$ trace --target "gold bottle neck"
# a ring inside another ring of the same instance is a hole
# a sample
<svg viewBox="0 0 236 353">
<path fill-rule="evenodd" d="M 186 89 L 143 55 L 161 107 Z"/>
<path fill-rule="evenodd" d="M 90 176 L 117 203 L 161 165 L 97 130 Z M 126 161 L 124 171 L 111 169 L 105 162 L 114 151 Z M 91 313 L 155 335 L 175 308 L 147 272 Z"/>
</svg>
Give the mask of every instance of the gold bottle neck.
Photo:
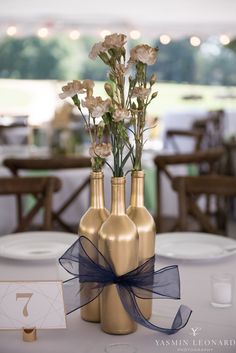
<svg viewBox="0 0 236 353">
<path fill-rule="evenodd" d="M 103 172 L 91 172 L 90 179 L 91 195 L 90 197 L 91 207 L 99 209 L 104 208 L 104 177 Z"/>
<path fill-rule="evenodd" d="M 133 171 L 132 174 L 131 193 L 131 202 L 130 200 L 131 207 L 143 207 L 144 205 L 144 179 L 145 175 L 143 171 Z"/>
<path fill-rule="evenodd" d="M 125 214 L 126 210 L 125 201 L 125 177 L 113 177 L 111 181 L 112 189 L 112 198 L 111 209 L 111 213 L 117 215 L 121 215 Z"/>
</svg>

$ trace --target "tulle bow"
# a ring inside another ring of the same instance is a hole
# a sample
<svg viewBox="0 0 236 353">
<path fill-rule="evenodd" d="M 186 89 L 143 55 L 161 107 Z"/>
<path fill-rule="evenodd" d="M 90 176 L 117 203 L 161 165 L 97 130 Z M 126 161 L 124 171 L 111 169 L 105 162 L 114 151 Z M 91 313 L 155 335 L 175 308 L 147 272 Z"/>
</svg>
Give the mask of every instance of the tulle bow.
<svg viewBox="0 0 236 353">
<path fill-rule="evenodd" d="M 155 256 L 153 256 L 144 263 L 133 270 L 121 276 L 117 276 L 112 266 L 88 238 L 80 236 L 76 242 L 65 252 L 59 260 L 62 267 L 74 277 L 68 280 L 63 283 L 65 305 L 67 314 L 68 314 L 86 305 L 100 295 L 105 286 L 112 284 L 116 284 L 121 301 L 125 309 L 132 319 L 138 323 L 150 329 L 168 334 L 176 333 L 186 325 L 191 315 L 192 311 L 186 305 L 181 305 L 178 310 L 170 328 L 163 328 L 156 325 L 147 320 L 142 314 L 139 308 L 136 298 L 140 298 L 148 300 L 152 299 L 180 299 L 180 279 L 177 265 L 170 266 L 154 271 Z"/>
</svg>

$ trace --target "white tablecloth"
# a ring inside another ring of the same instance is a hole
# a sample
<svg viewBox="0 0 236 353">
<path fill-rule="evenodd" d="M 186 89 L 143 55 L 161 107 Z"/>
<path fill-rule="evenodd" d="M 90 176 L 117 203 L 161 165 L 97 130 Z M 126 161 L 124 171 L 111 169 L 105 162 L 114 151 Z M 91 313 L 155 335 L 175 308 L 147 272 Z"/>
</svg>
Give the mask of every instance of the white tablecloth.
<svg viewBox="0 0 236 353">
<path fill-rule="evenodd" d="M 106 334 L 101 331 L 99 324 L 86 323 L 80 319 L 79 310 L 67 317 L 68 326 L 66 330 L 43 330 L 38 332 L 38 341 L 31 343 L 24 343 L 21 338 L 21 332 L 15 331 L 0 331 L 0 353 L 26 353 L 30 352 L 39 353 L 103 353 L 106 346 L 113 343 L 129 343 L 137 349 L 137 353 L 154 353 L 191 352 L 236 353 L 236 289 L 234 288 L 233 306 L 225 309 L 215 309 L 210 304 L 210 275 L 217 273 L 232 273 L 235 281 L 236 256 L 232 255 L 222 260 L 197 263 L 193 263 L 186 261 L 177 261 L 159 258 L 157 265 L 158 268 L 173 264 L 179 264 L 181 280 L 181 300 L 155 300 L 152 320 L 162 324 L 170 323 L 181 302 L 192 308 L 193 313 L 187 326 L 176 334 L 170 336 L 149 330 L 140 326 L 135 333 L 125 336 L 115 336 Z M 17 261 L 0 259 L 0 280 L 15 280 L 58 279 L 63 274 L 59 270 L 56 262 L 41 264 L 32 264 Z M 192 328 L 198 328 L 198 335 L 194 338 Z M 225 345 L 220 345 L 219 341 Z"/>
</svg>

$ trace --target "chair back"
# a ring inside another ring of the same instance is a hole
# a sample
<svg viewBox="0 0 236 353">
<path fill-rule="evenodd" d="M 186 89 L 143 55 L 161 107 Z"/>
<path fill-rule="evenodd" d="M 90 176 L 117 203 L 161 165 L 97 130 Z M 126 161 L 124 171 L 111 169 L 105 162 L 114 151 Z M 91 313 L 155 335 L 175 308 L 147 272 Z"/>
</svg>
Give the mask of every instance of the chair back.
<svg viewBox="0 0 236 353">
<path fill-rule="evenodd" d="M 61 182 L 59 178 L 53 177 L 0 177 L 0 195 L 4 196 L 8 195 L 12 195 L 17 197 L 27 195 L 33 195 L 35 201 L 32 207 L 27 211 L 21 214 L 21 216 L 18 220 L 18 224 L 14 232 L 19 232 L 29 230 L 29 228 L 32 224 L 32 222 L 37 213 L 43 208 L 44 210 L 43 225 L 42 223 L 41 229 L 46 230 L 52 229 L 52 205 L 53 193 L 59 191 L 61 187 Z"/>
<path fill-rule="evenodd" d="M 222 148 L 216 148 L 203 151 L 197 151 L 192 153 L 184 154 L 170 154 L 157 155 L 154 160 L 156 167 L 156 181 L 157 185 L 156 192 L 156 200 L 157 208 L 156 221 L 160 232 L 164 231 L 163 226 L 162 198 L 162 193 L 163 192 L 161 185 L 161 179 L 164 175 L 169 179 L 171 183 L 176 175 L 173 172 L 170 167 L 180 165 L 196 165 L 200 170 L 200 166 L 204 165 L 205 169 L 208 174 L 219 173 L 220 160 L 224 155 L 226 151 Z M 175 230 L 177 228 L 177 224 L 175 221 L 171 230 Z"/>
<path fill-rule="evenodd" d="M 225 114 L 223 110 L 216 110 L 214 111 L 209 111 L 207 117 L 204 119 L 195 120 L 192 126 L 192 128 L 202 132 L 203 135 L 200 147 L 202 149 L 215 148 L 221 146 L 222 146 L 224 137 Z"/>
<path fill-rule="evenodd" d="M 66 169 L 70 169 L 91 168 L 91 162 L 90 158 L 86 157 L 72 157 L 60 156 L 62 157 L 42 158 L 15 158 L 5 159 L 3 163 L 12 173 L 13 175 L 17 176 L 19 172 L 24 170 L 33 171 L 44 171 L 42 170 L 56 171 Z M 88 172 L 88 176 L 80 183 L 77 189 L 73 191 L 59 207 L 56 211 L 53 211 L 53 219 L 56 220 L 63 229 L 69 232 L 74 232 L 74 228 L 62 219 L 62 213 L 73 203 L 86 187 L 88 187 L 90 182 L 90 176 Z M 18 213 L 20 219 L 22 215 L 22 209 L 20 195 L 18 201 Z"/>
<path fill-rule="evenodd" d="M 178 193 L 179 215 L 179 221 L 178 223 L 181 231 L 188 231 L 188 215 L 193 216 L 200 226 L 203 231 L 215 234 L 226 234 L 227 230 L 227 200 L 232 197 L 236 197 L 236 177 L 213 175 L 206 175 L 208 176 L 185 177 L 175 177 L 172 183 L 174 190 Z M 212 214 L 207 213 L 200 206 L 198 200 L 201 195 L 211 196 L 214 195 L 216 200 L 215 205 L 216 208 L 215 213 L 215 217 L 212 217 Z"/>
<path fill-rule="evenodd" d="M 91 168 L 91 163 L 90 158 L 86 157 L 71 157 L 59 156 L 61 157 L 41 158 L 8 158 L 3 161 L 4 166 L 11 170 L 14 175 L 17 175 L 20 170 L 55 170 L 68 169 Z"/>
<path fill-rule="evenodd" d="M 170 143 L 172 145 L 173 151 L 179 153 L 184 152 L 181 149 L 180 143 L 184 137 L 184 139 L 192 140 L 193 144 L 193 151 L 198 151 L 200 148 L 201 144 L 204 134 L 200 129 L 183 130 L 179 129 L 170 129 L 166 131 L 165 142 L 165 147 L 168 147 Z"/>
</svg>

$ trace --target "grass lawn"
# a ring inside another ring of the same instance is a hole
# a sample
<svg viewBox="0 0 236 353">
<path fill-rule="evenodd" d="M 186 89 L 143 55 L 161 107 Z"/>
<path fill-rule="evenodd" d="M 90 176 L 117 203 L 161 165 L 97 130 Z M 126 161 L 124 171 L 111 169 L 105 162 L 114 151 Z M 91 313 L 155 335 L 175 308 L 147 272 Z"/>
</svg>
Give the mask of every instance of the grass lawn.
<svg viewBox="0 0 236 353">
<path fill-rule="evenodd" d="M 163 113 L 169 110 L 177 110 L 193 108 L 216 109 L 236 109 L 236 87 L 210 86 L 169 83 L 158 83 L 156 88 L 158 91 L 158 96 L 152 103 L 149 108 L 149 114 L 153 116 L 157 116 L 161 117 Z M 20 80 L 2 80 L 0 82 L 0 115 L 8 114 L 20 114 L 29 112 L 32 106 L 32 102 L 36 100 L 42 104 L 48 104 L 49 98 L 53 100 L 52 104 L 56 107 L 59 102 L 57 95 L 61 90 L 62 83 L 54 81 Z M 96 82 L 95 90 L 95 94 L 98 95 L 104 96 L 103 83 L 101 82 Z M 181 97 L 190 95 L 201 96 L 201 99 L 184 99 Z M 224 98 L 227 96 L 234 96 L 234 98 Z"/>
<path fill-rule="evenodd" d="M 160 115 L 168 110 L 179 109 L 197 108 L 214 109 L 227 109 L 236 108 L 236 87 L 213 86 L 193 85 L 186 84 L 166 83 L 158 83 L 155 88 L 158 92 L 158 97 L 153 101 L 149 107 L 149 111 L 150 115 Z M 96 95 L 103 95 L 103 82 L 96 82 Z M 183 99 L 182 96 L 193 95 L 201 96 L 203 99 Z M 223 97 L 227 95 L 235 96 L 232 98 L 218 98 Z"/>
</svg>

